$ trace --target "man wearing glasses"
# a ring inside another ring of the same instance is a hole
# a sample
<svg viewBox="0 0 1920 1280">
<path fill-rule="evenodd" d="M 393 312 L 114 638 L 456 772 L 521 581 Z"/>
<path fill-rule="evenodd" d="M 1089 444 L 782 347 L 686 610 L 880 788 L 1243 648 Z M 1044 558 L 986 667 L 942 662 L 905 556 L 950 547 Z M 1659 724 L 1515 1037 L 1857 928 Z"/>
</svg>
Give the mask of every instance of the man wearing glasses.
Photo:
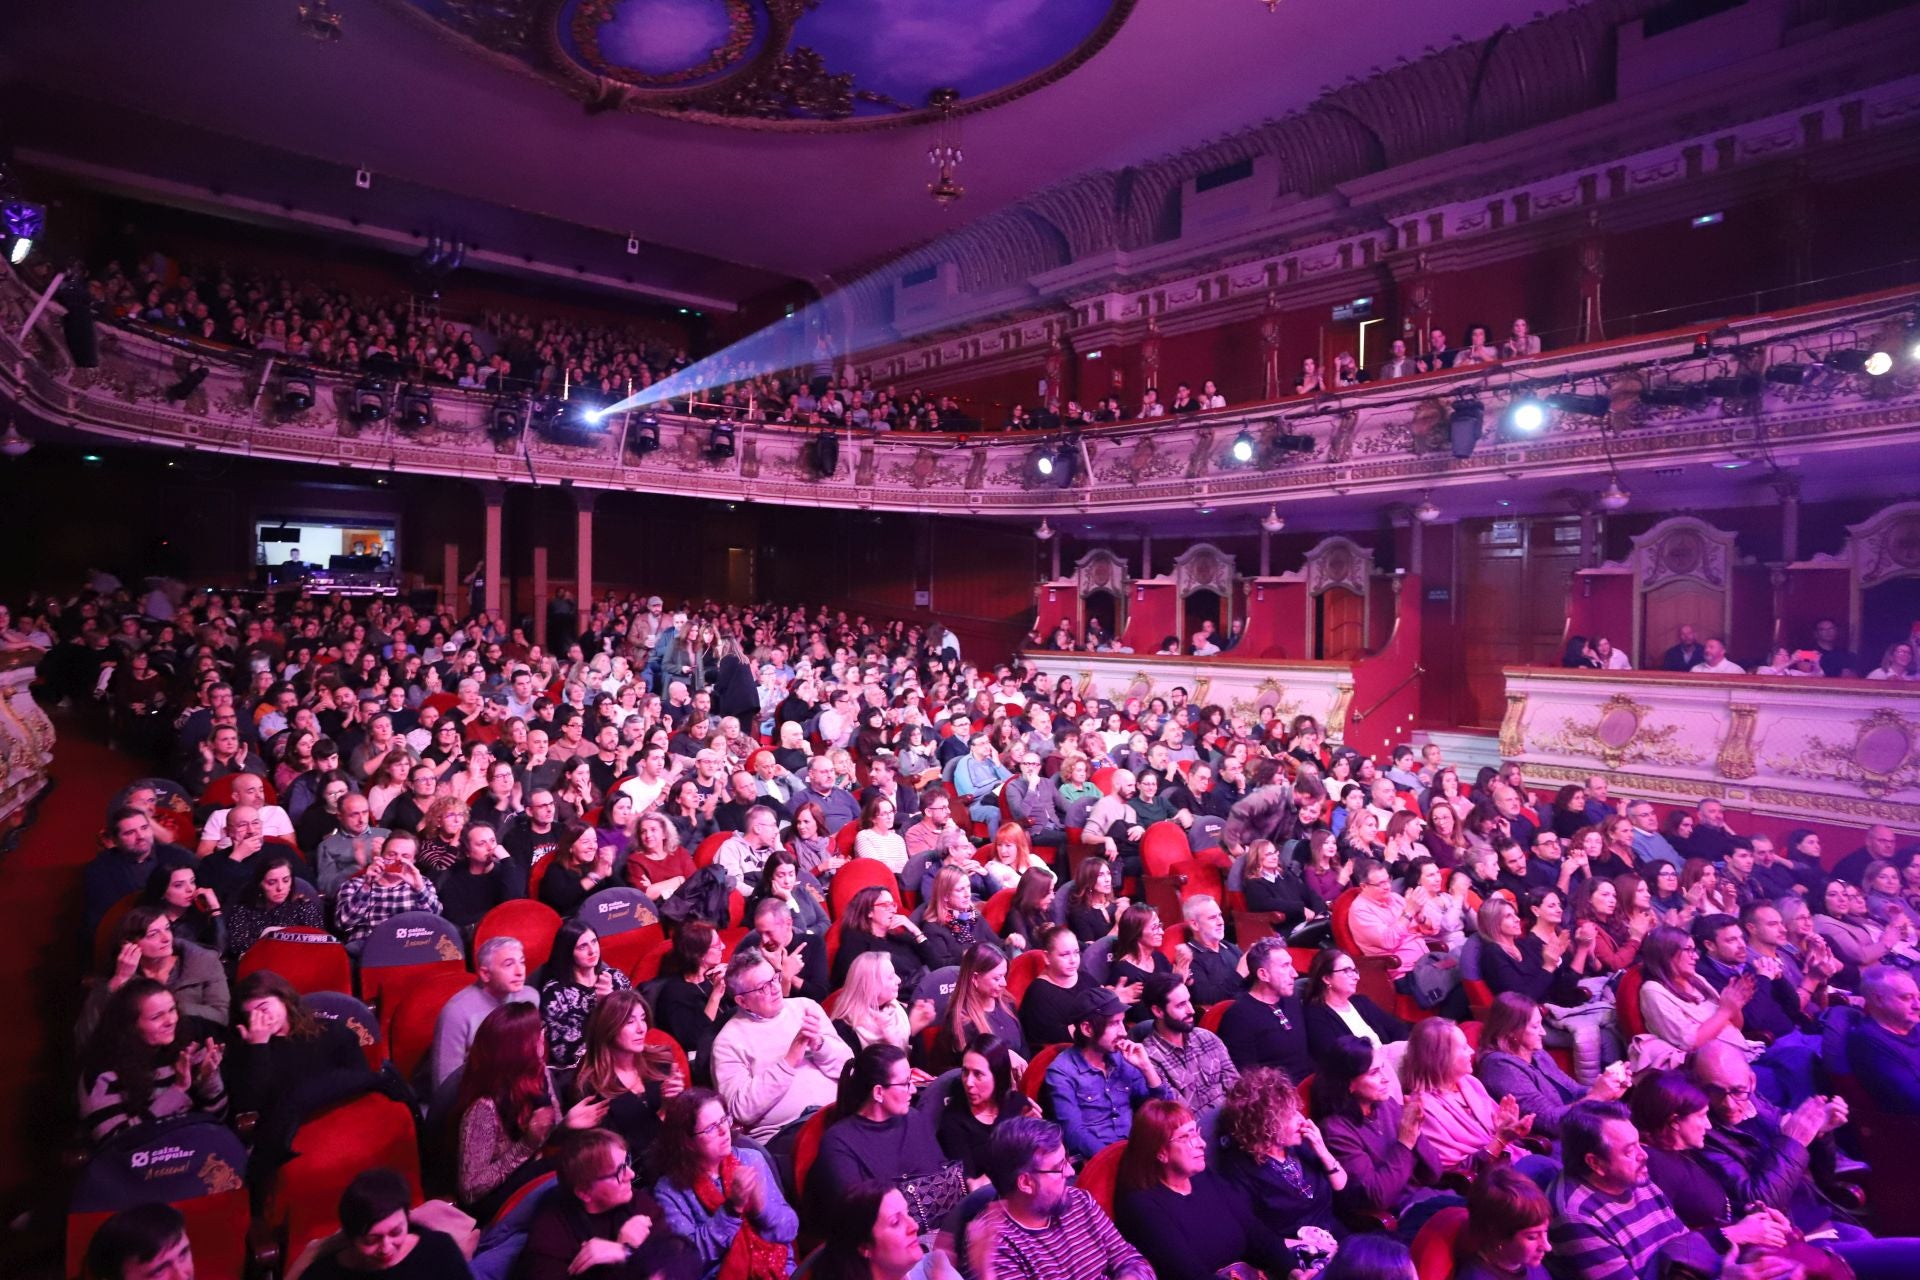
<svg viewBox="0 0 1920 1280">
<path fill-rule="evenodd" d="M 790 1163 L 793 1143 L 808 1116 L 835 1101 L 840 1074 L 853 1054 L 820 1006 L 808 998 L 783 996 L 781 976 L 759 951 L 742 948 L 728 964 L 725 981 L 735 1000 L 738 1013 L 718 1032 L 712 1052 L 715 1086 L 728 1112 L 743 1133 L 767 1146 L 783 1164 Z"/>
<path fill-rule="evenodd" d="M 529 1223 L 527 1241 L 518 1266 L 528 1280 L 556 1280 L 574 1274 L 693 1277 L 701 1271 L 693 1245 L 668 1231 L 664 1210 L 647 1190 L 635 1186 L 635 1171 L 624 1139 L 608 1130 L 592 1129 L 566 1132 L 556 1155 L 557 1189 L 542 1198 Z"/>
<path fill-rule="evenodd" d="M 1154 1270 L 1122 1236 L 1089 1192 L 1069 1185 L 1073 1172 L 1059 1125 L 1033 1117 L 1004 1120 L 993 1128 L 985 1169 L 999 1197 L 980 1214 L 968 1231 L 970 1255 L 981 1265 L 975 1269 L 1001 1280 L 1154 1280 Z"/>
</svg>

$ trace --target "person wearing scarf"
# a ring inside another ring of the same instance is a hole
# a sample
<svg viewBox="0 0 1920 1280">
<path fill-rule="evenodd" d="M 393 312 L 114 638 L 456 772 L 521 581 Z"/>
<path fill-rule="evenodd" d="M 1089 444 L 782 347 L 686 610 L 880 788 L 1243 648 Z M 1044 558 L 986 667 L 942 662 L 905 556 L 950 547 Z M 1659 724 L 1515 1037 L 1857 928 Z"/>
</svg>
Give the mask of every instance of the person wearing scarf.
<svg viewBox="0 0 1920 1280">
<path fill-rule="evenodd" d="M 702 1280 L 782 1280 L 793 1272 L 792 1244 L 798 1233 L 798 1216 L 783 1198 L 777 1175 L 757 1150 L 732 1146 L 730 1120 L 718 1095 L 709 1089 L 690 1088 L 666 1103 L 659 1159 L 665 1171 L 653 1190 L 664 1211 L 667 1228 L 676 1236 L 692 1242 L 700 1258 Z"/>
</svg>

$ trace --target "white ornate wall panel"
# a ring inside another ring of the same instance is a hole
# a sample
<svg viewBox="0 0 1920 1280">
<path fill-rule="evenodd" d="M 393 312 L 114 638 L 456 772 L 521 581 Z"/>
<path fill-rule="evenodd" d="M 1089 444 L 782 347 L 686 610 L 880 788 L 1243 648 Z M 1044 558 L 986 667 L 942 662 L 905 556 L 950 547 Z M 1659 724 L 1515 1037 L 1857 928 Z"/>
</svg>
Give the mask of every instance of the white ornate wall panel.
<svg viewBox="0 0 1920 1280">
<path fill-rule="evenodd" d="M 1523 668 L 1506 671 L 1507 709 L 1500 735 L 1501 755 L 1521 762 L 1530 780 L 1577 783 L 1593 772 L 1609 772 L 1615 792 L 1669 802 L 1714 797 L 1753 811 L 1838 823 L 1886 822 L 1906 832 L 1920 832 L 1920 688 L 1860 680 L 1701 676 L 1652 672 L 1604 673 Z"/>
</svg>

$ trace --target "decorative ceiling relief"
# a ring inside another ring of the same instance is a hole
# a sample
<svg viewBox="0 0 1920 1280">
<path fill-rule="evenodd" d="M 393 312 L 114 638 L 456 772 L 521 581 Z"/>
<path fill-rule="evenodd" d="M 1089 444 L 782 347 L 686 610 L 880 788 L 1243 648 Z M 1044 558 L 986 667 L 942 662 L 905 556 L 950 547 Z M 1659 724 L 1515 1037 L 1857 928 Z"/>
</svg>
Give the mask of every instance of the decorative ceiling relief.
<svg viewBox="0 0 1920 1280">
<path fill-rule="evenodd" d="M 746 127 L 872 127 L 929 120 L 929 99 L 938 89 L 957 89 L 956 114 L 987 107 L 1033 91 L 1074 70 L 1112 39 L 1135 0 L 921 0 L 906 5 L 882 0 L 392 0 L 430 19 L 458 40 L 567 84 L 592 110 L 629 109 Z"/>
</svg>

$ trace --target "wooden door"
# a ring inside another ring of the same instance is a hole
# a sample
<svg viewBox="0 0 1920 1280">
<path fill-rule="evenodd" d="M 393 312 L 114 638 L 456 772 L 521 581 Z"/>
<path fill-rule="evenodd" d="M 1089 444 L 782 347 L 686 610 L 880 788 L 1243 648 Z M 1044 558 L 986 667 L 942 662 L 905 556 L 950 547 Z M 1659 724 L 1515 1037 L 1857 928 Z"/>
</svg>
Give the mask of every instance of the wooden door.
<svg viewBox="0 0 1920 1280">
<path fill-rule="evenodd" d="M 1355 661 L 1364 655 L 1364 640 L 1365 600 L 1360 594 L 1344 588 L 1330 588 L 1318 597 L 1319 631 L 1319 657 L 1330 660 Z"/>
<path fill-rule="evenodd" d="M 1558 664 L 1565 627 L 1568 592 L 1579 555 L 1578 517 L 1565 518 L 1476 520 L 1465 523 L 1460 574 L 1461 698 L 1461 726 L 1497 730 L 1505 710 L 1505 667 Z"/>
<path fill-rule="evenodd" d="M 1697 581 L 1681 580 L 1664 584 L 1646 593 L 1643 602 L 1643 641 L 1639 665 L 1646 669 L 1656 669 L 1667 650 L 1679 642 L 1679 627 L 1692 624 L 1700 642 L 1724 633 L 1725 605 L 1723 590 Z"/>
</svg>

